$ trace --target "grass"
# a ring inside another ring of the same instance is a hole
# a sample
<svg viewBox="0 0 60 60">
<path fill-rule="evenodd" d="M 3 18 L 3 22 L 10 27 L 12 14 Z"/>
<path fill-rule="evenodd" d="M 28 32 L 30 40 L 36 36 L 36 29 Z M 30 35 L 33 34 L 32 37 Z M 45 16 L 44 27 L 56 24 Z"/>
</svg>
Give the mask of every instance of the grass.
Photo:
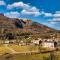
<svg viewBox="0 0 60 60">
<path fill-rule="evenodd" d="M 39 54 L 29 55 L 19 54 L 13 55 L 9 54 L 5 54 L 0 56 L 0 60 L 43 60 L 43 57 L 47 57 L 46 58 L 50 55 L 48 54 Z"/>
<path fill-rule="evenodd" d="M 14 55 L 14 59 L 12 60 L 43 60 L 43 57 L 48 57 L 49 55 L 49 53 L 45 54 L 37 54 L 29 55 L 25 55 L 17 54 L 19 55 Z"/>
<path fill-rule="evenodd" d="M 0 54 L 2 54 L 2 55 L 0 55 L 0 60 L 6 60 L 6 56 L 7 58 L 10 56 L 10 58 L 9 58 L 10 60 L 45 60 L 45 58 L 48 58 L 50 56 L 50 53 L 49 52 L 48 53 L 32 54 L 31 56 L 30 54 L 26 54 L 26 55 L 25 54 L 14 54 L 11 56 L 11 54 L 10 53 L 12 52 L 10 50 L 6 48 L 6 46 L 2 45 L 0 46 Z M 10 45 L 8 46 L 9 47 L 15 50 L 15 51 L 17 51 L 17 52 L 27 52 L 27 51 L 35 51 L 38 50 L 38 47 L 37 46 L 18 46 L 18 45 Z M 56 51 L 54 52 L 57 58 L 56 60 L 60 60 L 60 51 Z M 5 55 L 5 53 L 9 53 L 8 55 Z M 9 54 L 10 54 L 10 55 Z M 7 60 L 8 60 L 8 59 Z"/>
<path fill-rule="evenodd" d="M 11 59 L 16 60 L 46 60 L 44 59 L 49 58 L 50 54 L 51 53 L 39 53 L 41 54 L 36 54 L 30 55 L 28 54 L 26 55 L 22 54 L 18 54 L 12 56 L 14 57 Z M 55 52 L 56 57 L 55 55 L 55 57 L 56 59 L 54 60 L 60 60 L 60 51 L 59 51 Z"/>
<path fill-rule="evenodd" d="M 13 45 L 9 45 L 9 47 L 13 49 L 17 52 L 24 52 L 33 51 L 37 51 L 38 49 L 38 47 L 36 46 L 23 46 Z"/>
<path fill-rule="evenodd" d="M 3 44 L 1 47 L 0 45 L 0 54 L 9 53 L 11 53 L 11 51 L 7 49 Z"/>
<path fill-rule="evenodd" d="M 25 55 L 25 54 L 13 54 L 13 57 L 10 57 L 11 58 L 11 60 L 43 60 L 44 55 L 45 57 L 48 57 L 49 56 L 49 53 L 46 53 L 46 54 L 32 54 L 31 56 L 30 54 Z M 9 47 L 15 50 L 15 51 L 17 51 L 17 52 L 27 52 L 27 51 L 35 51 L 38 50 L 38 47 L 37 46 L 18 46 L 18 45 L 9 45 L 8 47 Z M 2 54 L 2 55 L 0 55 L 0 60 L 6 60 L 6 57 L 9 57 L 9 55 L 7 55 L 5 56 L 5 53 L 9 53 L 10 55 L 11 51 L 6 48 L 6 46 L 2 45 L 0 46 L 0 54 Z M 11 56 L 11 55 L 10 56 Z"/>
<path fill-rule="evenodd" d="M 13 45 L 9 45 L 8 47 L 12 49 L 17 52 L 25 52 L 34 51 L 38 51 L 38 47 L 36 46 L 23 46 Z M 2 45 L 0 47 L 0 54 L 8 53 L 12 53 L 13 52 L 6 47 L 6 46 Z"/>
<path fill-rule="evenodd" d="M 50 54 L 51 53 L 41 53 L 39 54 L 32 54 L 34 55 L 26 54 L 28 55 L 22 54 L 15 54 L 13 55 L 9 54 L 0 56 L 0 60 L 49 60 L 45 58 L 49 58 Z M 54 57 L 57 59 L 54 60 L 60 60 L 60 51 L 55 52 L 56 56 Z M 8 56 L 9 58 L 7 58 Z M 9 57 L 9 56 L 10 56 L 11 57 Z M 58 58 L 56 58 L 56 57 L 57 57 Z"/>
</svg>

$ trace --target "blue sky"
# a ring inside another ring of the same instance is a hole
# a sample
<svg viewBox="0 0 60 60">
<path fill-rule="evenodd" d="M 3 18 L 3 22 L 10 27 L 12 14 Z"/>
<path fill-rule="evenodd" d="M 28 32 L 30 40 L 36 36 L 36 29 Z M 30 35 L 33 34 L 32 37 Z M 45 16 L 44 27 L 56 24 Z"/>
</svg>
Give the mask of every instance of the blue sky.
<svg viewBox="0 0 60 60">
<path fill-rule="evenodd" d="M 48 26 L 56 29 L 60 30 L 60 0 L 0 0 L 0 13 L 2 13 L 6 16 L 12 18 L 25 18 L 30 19 L 34 21 L 36 21 L 40 23 Z"/>
</svg>

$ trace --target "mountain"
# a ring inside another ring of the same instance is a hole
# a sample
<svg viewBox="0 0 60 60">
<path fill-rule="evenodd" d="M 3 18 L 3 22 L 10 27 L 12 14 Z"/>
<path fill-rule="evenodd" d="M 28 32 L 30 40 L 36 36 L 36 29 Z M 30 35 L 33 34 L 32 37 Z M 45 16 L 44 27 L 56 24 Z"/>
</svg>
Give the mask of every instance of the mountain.
<svg viewBox="0 0 60 60">
<path fill-rule="evenodd" d="M 22 32 L 26 31 L 24 32 L 30 32 L 34 34 L 35 35 L 41 34 L 40 35 L 40 36 L 43 35 L 47 34 L 47 35 L 52 33 L 52 34 L 58 31 L 54 29 L 39 23 L 33 21 L 28 19 L 23 19 L 13 18 L 9 18 L 5 16 L 2 14 L 0 14 L 0 30 L 3 29 L 5 31 L 24 31 Z"/>
<path fill-rule="evenodd" d="M 0 29 L 3 29 L 1 28 L 8 30 L 13 30 L 19 28 L 23 28 L 23 24 L 25 24 L 25 22 L 20 19 L 20 20 L 16 18 L 17 19 L 13 18 L 9 18 L 7 17 L 2 14 L 0 14 Z"/>
</svg>

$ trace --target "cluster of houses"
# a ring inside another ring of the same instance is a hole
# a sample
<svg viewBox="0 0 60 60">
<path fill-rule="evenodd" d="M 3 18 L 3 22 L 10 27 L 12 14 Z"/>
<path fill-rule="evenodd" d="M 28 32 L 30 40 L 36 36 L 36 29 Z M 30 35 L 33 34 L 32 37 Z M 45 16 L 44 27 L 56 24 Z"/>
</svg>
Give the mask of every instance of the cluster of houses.
<svg viewBox="0 0 60 60">
<path fill-rule="evenodd" d="M 32 40 L 33 43 L 37 45 L 39 45 L 44 48 L 53 48 L 53 49 L 57 47 L 57 41 L 52 39 L 45 39 L 41 40 L 43 39 L 40 39 L 36 40 Z"/>
<path fill-rule="evenodd" d="M 31 42 L 29 43 L 23 42 L 25 41 L 16 42 L 16 40 L 10 40 L 0 41 L 0 44 L 8 44 L 6 45 L 11 44 L 17 44 L 22 46 L 23 45 L 38 45 L 39 47 L 39 45 L 44 48 L 53 48 L 53 49 L 57 47 L 57 40 L 49 39 L 43 39 L 39 38 L 35 40 L 31 40 Z"/>
</svg>

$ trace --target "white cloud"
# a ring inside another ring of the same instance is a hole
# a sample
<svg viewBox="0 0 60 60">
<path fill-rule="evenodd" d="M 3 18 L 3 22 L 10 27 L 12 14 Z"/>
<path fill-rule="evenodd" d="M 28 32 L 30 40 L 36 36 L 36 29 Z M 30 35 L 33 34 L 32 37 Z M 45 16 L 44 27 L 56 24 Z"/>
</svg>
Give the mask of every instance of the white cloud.
<svg viewBox="0 0 60 60">
<path fill-rule="evenodd" d="M 55 18 L 60 17 L 60 11 L 56 11 L 54 14 L 50 13 L 46 13 L 46 12 L 43 13 L 45 17 L 54 17 Z"/>
<path fill-rule="evenodd" d="M 50 19 L 48 20 L 49 24 L 55 25 L 57 23 L 54 19 Z"/>
<path fill-rule="evenodd" d="M 59 22 L 60 22 L 60 11 L 56 11 L 54 15 L 53 13 L 53 20 L 52 21 L 56 23 Z"/>
<path fill-rule="evenodd" d="M 53 18 L 53 21 L 59 22 L 60 20 L 60 18 Z"/>
<path fill-rule="evenodd" d="M 60 11 L 56 11 L 55 13 L 50 16 L 49 14 L 43 16 L 46 17 L 51 17 L 47 19 L 47 22 L 45 22 L 45 26 L 46 24 L 48 26 L 59 30 L 60 28 Z M 46 12 L 42 13 L 45 14 L 45 13 Z"/>
<path fill-rule="evenodd" d="M 50 24 L 58 24 L 56 23 L 60 22 L 60 18 L 54 18 L 48 22 L 50 22 Z"/>
<path fill-rule="evenodd" d="M 20 8 L 22 8 L 21 14 L 32 15 L 37 16 L 41 15 L 41 12 L 40 14 L 39 9 L 33 6 L 31 6 L 28 4 L 26 4 L 22 2 L 16 2 L 12 4 L 9 4 L 7 7 L 7 9 Z"/>
<path fill-rule="evenodd" d="M 52 22 L 54 21 L 50 22 L 50 24 L 54 24 L 52 25 L 56 24 L 56 22 Z"/>
<path fill-rule="evenodd" d="M 10 18 L 18 18 L 20 15 L 20 13 L 16 11 L 17 12 L 11 12 L 13 11 L 9 12 L 8 12 L 4 14 L 6 16 Z"/>
<path fill-rule="evenodd" d="M 40 10 L 35 7 L 30 8 L 32 9 L 25 9 L 21 11 L 21 14 L 31 15 L 38 16 L 41 14 L 39 11 Z"/>
<path fill-rule="evenodd" d="M 52 17 L 54 15 L 51 13 L 44 13 L 44 16 L 48 17 Z"/>
<path fill-rule="evenodd" d="M 22 2 L 16 2 L 12 4 L 9 4 L 7 7 L 8 9 L 17 8 L 17 7 L 26 9 L 30 7 L 29 5 Z"/>
<path fill-rule="evenodd" d="M 52 16 L 56 17 L 60 17 L 60 14 L 55 14 Z"/>
<path fill-rule="evenodd" d="M 48 19 L 48 21 L 49 23 L 54 25 L 59 23 L 60 22 L 60 18 L 51 18 L 53 19 Z"/>
<path fill-rule="evenodd" d="M 5 5 L 7 4 L 3 1 L 0 1 L 0 5 Z"/>
<path fill-rule="evenodd" d="M 53 13 L 53 17 L 57 18 L 58 17 L 59 19 L 60 15 L 60 11 L 56 11 L 54 15 Z"/>
<path fill-rule="evenodd" d="M 53 17 L 49 19 L 48 18 L 48 22 L 51 24 L 58 24 L 56 23 L 60 22 L 60 11 L 56 11 L 54 14 L 50 13 L 44 13 L 46 12 L 43 13 L 45 17 Z"/>
<path fill-rule="evenodd" d="M 28 4 L 21 2 L 16 2 L 12 4 L 8 4 L 7 7 L 7 9 L 20 8 L 23 10 L 19 12 L 23 15 L 30 15 L 37 16 L 44 15 L 44 17 L 51 17 L 55 18 L 56 17 L 60 17 L 60 11 L 56 11 L 55 14 L 50 13 L 42 11 L 41 11 L 37 8 Z"/>
</svg>

